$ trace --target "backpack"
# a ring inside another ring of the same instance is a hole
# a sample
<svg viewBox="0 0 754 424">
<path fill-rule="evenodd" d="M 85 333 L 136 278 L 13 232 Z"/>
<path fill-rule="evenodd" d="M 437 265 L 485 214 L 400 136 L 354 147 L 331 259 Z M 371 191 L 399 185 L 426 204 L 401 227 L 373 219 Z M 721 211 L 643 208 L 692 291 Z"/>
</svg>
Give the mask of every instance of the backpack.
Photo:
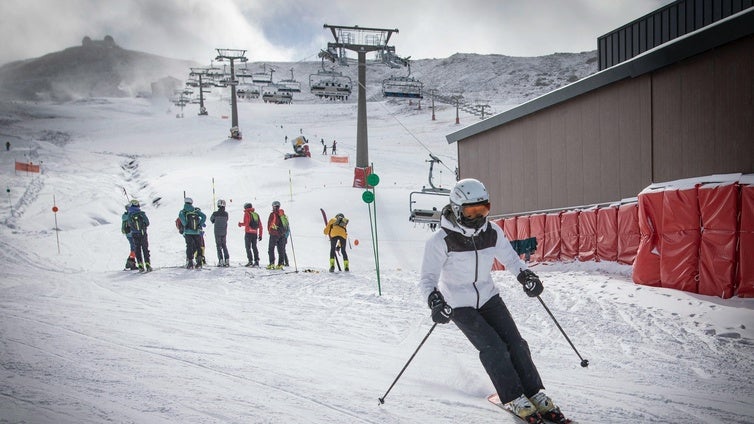
<svg viewBox="0 0 754 424">
<path fill-rule="evenodd" d="M 200 229 L 200 218 L 196 210 L 192 211 L 187 211 L 185 215 L 186 217 L 186 229 L 197 231 Z"/>
<path fill-rule="evenodd" d="M 249 227 L 253 229 L 255 229 L 259 228 L 259 215 L 254 212 L 249 212 L 250 218 L 249 223 Z"/>
<path fill-rule="evenodd" d="M 348 219 L 343 217 L 344 218 L 337 218 L 336 222 L 333 224 L 345 228 L 346 228 L 347 225 L 349 221 Z"/>
<path fill-rule="evenodd" d="M 143 211 L 139 211 L 129 215 L 128 225 L 130 228 L 132 233 L 146 234 L 146 228 L 148 227 L 148 223 L 145 215 Z"/>
</svg>

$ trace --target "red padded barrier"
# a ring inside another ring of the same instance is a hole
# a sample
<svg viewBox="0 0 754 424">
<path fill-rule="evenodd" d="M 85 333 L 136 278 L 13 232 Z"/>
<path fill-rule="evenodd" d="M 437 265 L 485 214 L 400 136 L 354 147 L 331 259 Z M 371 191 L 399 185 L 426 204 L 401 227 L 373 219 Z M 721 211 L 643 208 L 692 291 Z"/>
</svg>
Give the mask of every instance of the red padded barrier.
<svg viewBox="0 0 754 424">
<path fill-rule="evenodd" d="M 733 296 L 735 279 L 736 263 L 736 247 L 738 239 L 737 228 L 738 198 L 738 184 L 729 184 L 722 186 L 707 187 L 703 186 L 699 188 L 698 193 L 699 206 L 702 225 L 701 241 L 699 253 L 699 294 L 718 296 L 724 298 L 729 298 Z"/>
<path fill-rule="evenodd" d="M 599 261 L 609 261 L 616 262 L 618 254 L 618 224 L 617 219 L 618 207 L 608 207 L 608 208 L 597 209 L 596 254 Z"/>
<path fill-rule="evenodd" d="M 578 217 L 581 211 L 569 211 L 561 214 L 561 243 L 560 256 L 561 260 L 573 260 L 578 256 L 579 236 L 579 232 Z"/>
<path fill-rule="evenodd" d="M 618 227 L 617 254 L 617 262 L 630 265 L 634 263 L 641 236 L 640 236 L 638 220 L 638 203 L 622 204 L 618 209 L 617 218 Z"/>
<path fill-rule="evenodd" d="M 543 261 L 544 244 L 545 244 L 545 214 L 537 214 L 529 216 L 530 230 L 530 237 L 535 237 L 537 241 L 537 248 L 531 256 L 531 260 L 540 262 Z"/>
<path fill-rule="evenodd" d="M 509 241 L 513 241 L 517 240 L 517 222 L 516 224 L 517 218 L 515 217 L 504 219 L 503 224 L 503 229 L 505 234 Z"/>
<path fill-rule="evenodd" d="M 496 258 L 493 263 L 492 271 L 496 271 L 505 270 L 505 267 Z M 505 224 L 505 220 L 503 219 L 499 219 L 497 220 L 492 220 L 491 222 L 499 226 L 499 227 L 504 229 Z"/>
<path fill-rule="evenodd" d="M 638 284 L 653 286 L 660 286 L 660 236 L 662 232 L 663 191 L 640 193 L 638 197 L 639 212 L 638 220 L 641 237 L 633 267 L 632 276 L 633 281 Z"/>
<path fill-rule="evenodd" d="M 596 239 L 597 215 L 596 210 L 592 209 L 590 210 L 584 210 L 579 214 L 578 221 L 579 234 L 578 241 L 578 259 L 581 261 L 587 261 L 596 260 Z"/>
<path fill-rule="evenodd" d="M 517 240 L 521 241 L 525 241 L 526 239 L 530 238 L 530 224 L 528 216 L 518 216 L 516 220 L 516 230 Z M 522 259 L 526 259 L 524 254 L 521 254 Z"/>
<path fill-rule="evenodd" d="M 737 278 L 737 290 L 736 294 L 740 297 L 754 297 L 754 185 L 742 185 L 740 188 L 741 193 L 740 198 L 740 219 L 739 242 L 739 257 L 738 255 L 739 268 Z"/>
<path fill-rule="evenodd" d="M 561 213 L 552 213 L 546 215 L 545 222 L 545 233 L 544 246 L 542 247 L 543 253 L 543 260 L 549 262 L 558 261 L 560 260 L 561 240 Z"/>
<path fill-rule="evenodd" d="M 668 190 L 664 192 L 662 215 L 663 230 L 661 236 L 660 275 L 661 286 L 694 293 L 698 293 L 698 287 L 700 232 L 700 217 L 697 192 L 697 187 L 689 189 L 675 190 Z"/>
</svg>

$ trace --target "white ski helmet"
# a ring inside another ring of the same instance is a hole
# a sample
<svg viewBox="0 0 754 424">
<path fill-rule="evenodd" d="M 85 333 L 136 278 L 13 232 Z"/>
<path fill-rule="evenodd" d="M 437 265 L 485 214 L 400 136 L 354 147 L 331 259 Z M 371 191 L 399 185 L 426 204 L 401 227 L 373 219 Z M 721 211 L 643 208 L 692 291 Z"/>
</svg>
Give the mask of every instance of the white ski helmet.
<svg viewBox="0 0 754 424">
<path fill-rule="evenodd" d="M 487 215 L 471 218 L 466 217 L 463 213 L 464 206 L 489 204 L 489 195 L 484 185 L 479 181 L 472 178 L 459 180 L 451 191 L 450 196 L 450 203 L 452 211 L 458 223 L 470 228 L 479 229 L 486 221 Z"/>
<path fill-rule="evenodd" d="M 226 205 L 226 201 L 222 199 L 219 199 L 217 202 L 217 206 L 218 208 L 223 207 L 223 209 Z"/>
<path fill-rule="evenodd" d="M 189 197 L 186 197 L 184 200 L 185 203 L 188 204 L 193 204 L 193 199 Z"/>
</svg>

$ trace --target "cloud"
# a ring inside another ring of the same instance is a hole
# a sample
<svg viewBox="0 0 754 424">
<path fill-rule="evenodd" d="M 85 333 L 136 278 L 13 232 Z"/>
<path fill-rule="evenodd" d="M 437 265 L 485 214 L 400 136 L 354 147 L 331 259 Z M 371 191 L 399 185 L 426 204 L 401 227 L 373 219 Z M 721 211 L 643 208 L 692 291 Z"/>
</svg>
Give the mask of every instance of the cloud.
<svg viewBox="0 0 754 424">
<path fill-rule="evenodd" d="M 316 53 L 334 39 L 323 24 L 400 29 L 391 41 L 400 56 L 411 56 L 415 59 L 446 57 L 457 52 L 522 56 L 536 56 L 559 52 L 575 52 L 596 49 L 597 37 L 670 2 L 672 0 L 507 0 L 503 1 L 473 0 L 332 0 L 325 2 L 316 0 L 38 0 L 3 0 L 0 4 L 0 63 L 31 58 L 80 44 L 84 35 L 98 40 L 109 34 L 123 48 L 205 63 L 214 58 L 216 48 L 245 48 L 251 61 L 285 61 L 316 60 Z"/>
</svg>

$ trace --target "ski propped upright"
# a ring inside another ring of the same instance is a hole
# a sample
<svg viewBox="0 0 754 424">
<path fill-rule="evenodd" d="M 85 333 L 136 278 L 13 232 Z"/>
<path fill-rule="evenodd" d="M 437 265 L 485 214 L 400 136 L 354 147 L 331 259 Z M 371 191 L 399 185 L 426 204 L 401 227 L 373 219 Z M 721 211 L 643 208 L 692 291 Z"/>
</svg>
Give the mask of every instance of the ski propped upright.
<svg viewBox="0 0 754 424">
<path fill-rule="evenodd" d="M 507 405 L 502 403 L 496 392 L 487 397 L 487 400 L 491 403 L 508 412 L 521 422 L 532 424 L 543 424 L 547 423 L 564 424 L 577 424 L 577 423 L 563 416 L 557 408 L 557 413 L 539 418 L 532 417 L 530 420 L 523 419 L 514 413 Z"/>
<path fill-rule="evenodd" d="M 323 208 L 320 208 L 322 216 L 324 221 L 324 225 L 327 226 L 328 222 L 327 215 Z M 335 261 L 337 265 L 338 271 L 342 271 L 340 263 L 338 259 L 338 253 L 336 249 L 336 252 Z"/>
</svg>

